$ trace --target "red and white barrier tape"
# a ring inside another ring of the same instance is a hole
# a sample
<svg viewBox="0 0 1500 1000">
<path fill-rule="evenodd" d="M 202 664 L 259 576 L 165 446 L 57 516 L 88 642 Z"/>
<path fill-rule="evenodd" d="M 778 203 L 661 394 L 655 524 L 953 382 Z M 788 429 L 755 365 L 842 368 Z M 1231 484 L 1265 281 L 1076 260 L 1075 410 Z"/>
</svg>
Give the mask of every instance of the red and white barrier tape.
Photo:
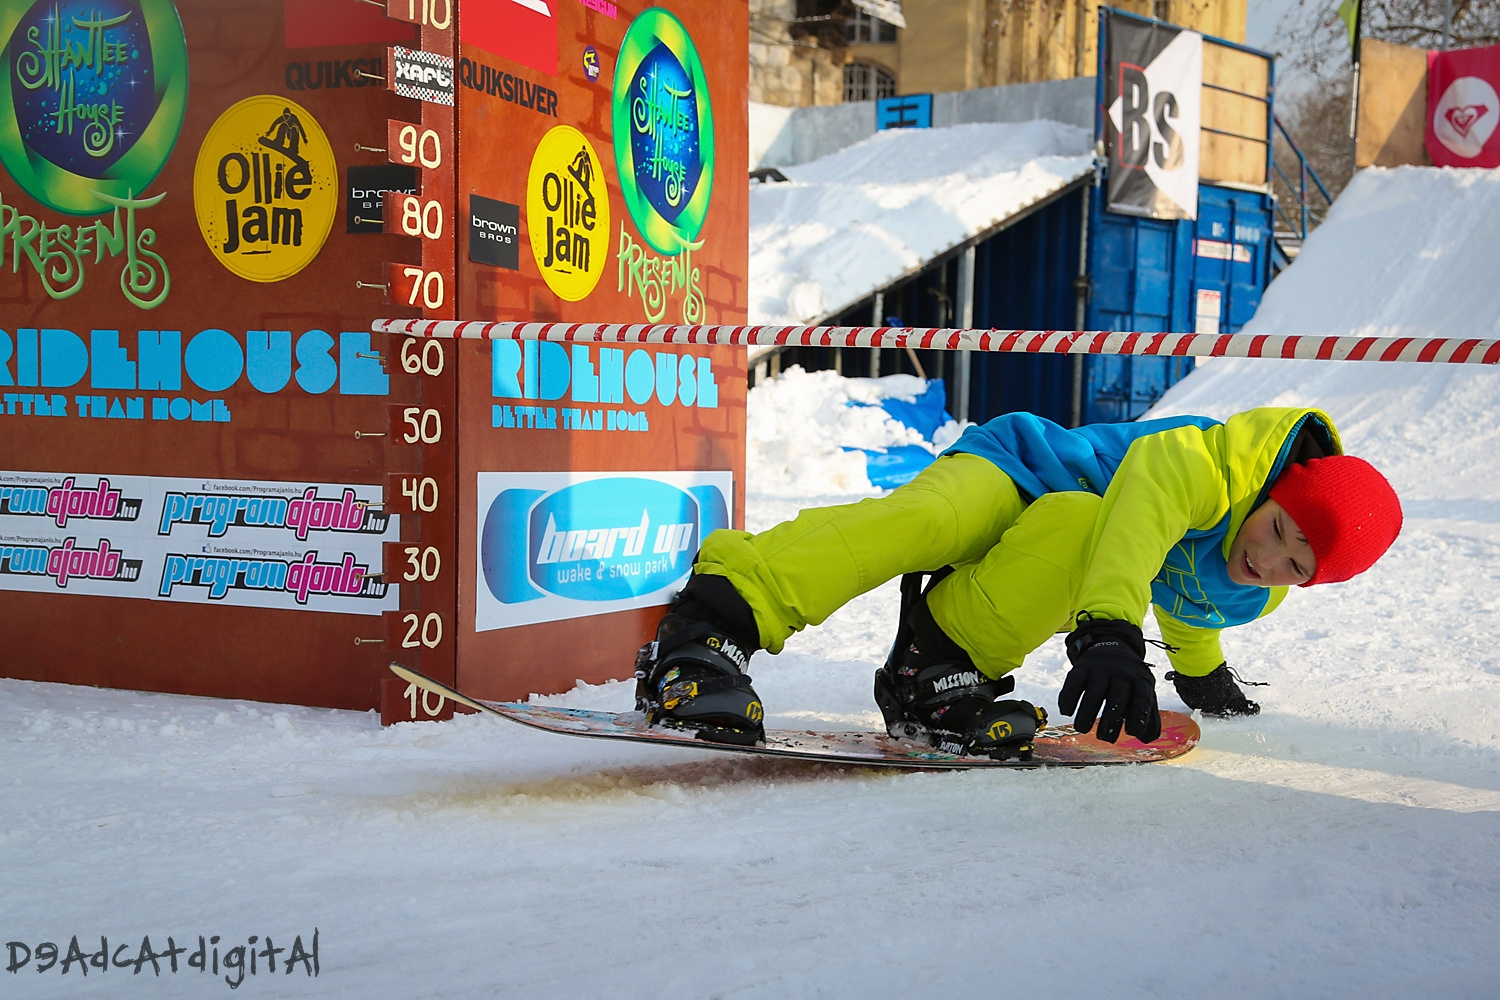
<svg viewBox="0 0 1500 1000">
<path fill-rule="evenodd" d="M 1273 336 L 1269 335 L 954 329 L 883 327 L 675 325 L 536 323 L 381 319 L 373 322 L 372 332 L 434 338 L 541 340 L 557 342 L 883 348 L 888 347 L 992 352 L 1278 358 L 1488 364 L 1500 364 L 1500 339 Z"/>
</svg>

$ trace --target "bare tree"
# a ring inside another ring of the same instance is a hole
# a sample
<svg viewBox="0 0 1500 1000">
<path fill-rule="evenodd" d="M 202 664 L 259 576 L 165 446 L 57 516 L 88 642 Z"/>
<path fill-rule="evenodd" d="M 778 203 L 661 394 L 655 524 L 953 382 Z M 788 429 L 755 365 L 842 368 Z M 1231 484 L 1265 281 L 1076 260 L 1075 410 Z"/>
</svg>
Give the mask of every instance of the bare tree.
<svg viewBox="0 0 1500 1000">
<path fill-rule="evenodd" d="M 1348 30 L 1338 15 L 1337 0 L 1299 0 L 1279 24 L 1276 38 L 1279 57 L 1277 114 L 1317 173 L 1335 196 L 1351 178 L 1353 166 L 1349 133 L 1352 62 Z M 1444 43 L 1445 0 L 1363 0 L 1361 37 L 1421 48 L 1439 49 Z M 1500 0 L 1448 0 L 1448 48 L 1474 47 L 1500 43 Z M 1286 172 L 1298 162 L 1288 149 L 1278 149 L 1277 162 Z"/>
</svg>

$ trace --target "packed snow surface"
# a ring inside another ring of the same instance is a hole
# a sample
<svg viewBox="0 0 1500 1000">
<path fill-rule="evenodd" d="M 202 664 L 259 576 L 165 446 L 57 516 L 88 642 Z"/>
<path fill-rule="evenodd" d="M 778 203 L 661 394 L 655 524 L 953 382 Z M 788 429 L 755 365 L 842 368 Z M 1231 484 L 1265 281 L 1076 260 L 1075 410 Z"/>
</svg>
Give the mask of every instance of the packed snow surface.
<svg viewBox="0 0 1500 1000">
<path fill-rule="evenodd" d="M 225 952 L 255 936 L 285 949 L 318 933 L 319 975 L 259 963 L 238 996 L 747 998 L 1009 996 L 1328 998 L 1494 997 L 1500 966 L 1500 371 L 1453 366 L 1218 360 L 1181 382 L 1156 411 L 1225 414 L 1258 404 L 1318 404 L 1333 413 L 1349 449 L 1382 467 L 1405 500 L 1406 530 L 1376 569 L 1346 584 L 1297 590 L 1272 617 L 1225 633 L 1226 653 L 1266 708 L 1258 718 L 1203 722 L 1204 743 L 1178 762 L 1114 769 L 892 773 L 569 738 L 478 716 L 382 729 L 372 714 L 0 681 L 0 942 L 58 943 L 57 965 L 0 973 L 6 996 L 47 998 L 227 996 L 237 971 L 188 968 L 201 936 Z M 773 727 L 875 727 L 869 680 L 891 636 L 898 595 L 886 585 L 751 666 Z M 754 390 L 749 528 L 765 528 L 804 505 L 855 501 L 869 491 L 807 451 L 794 471 L 768 458 L 776 439 L 829 438 L 835 392 L 810 376 Z M 1291 270 L 1316 297 L 1334 294 L 1316 275 L 1377 268 L 1407 221 L 1447 207 L 1442 200 L 1393 217 L 1392 240 L 1338 242 L 1336 229 L 1360 213 L 1339 212 Z M 1018 694 L 1053 709 L 1066 658 L 1054 640 L 1018 671 Z M 548 696 L 549 702 L 605 710 L 631 707 L 631 686 L 614 682 Z M 92 955 L 107 936 L 112 967 L 59 970 L 73 936 Z M 155 950 L 186 946 L 178 972 L 135 966 L 145 934 Z M 1485 243 L 1449 255 L 1474 283 L 1493 282 Z M 1352 190 L 1431 184 L 1425 171 Z M 1169 683 L 1157 681 L 1163 707 L 1182 709 Z M 1320 245 L 1362 256 L 1354 264 L 1323 254 Z M 1296 331 L 1292 317 L 1260 332 Z"/>
<path fill-rule="evenodd" d="M 808 163 L 782 169 L 789 182 L 752 184 L 750 211 L 750 323 L 809 323 L 852 305 L 934 257 L 991 228 L 1093 170 L 1092 139 L 1084 129 L 1044 120 L 1024 123 L 965 124 L 939 129 L 896 129 L 881 132 L 850 147 Z"/>
</svg>

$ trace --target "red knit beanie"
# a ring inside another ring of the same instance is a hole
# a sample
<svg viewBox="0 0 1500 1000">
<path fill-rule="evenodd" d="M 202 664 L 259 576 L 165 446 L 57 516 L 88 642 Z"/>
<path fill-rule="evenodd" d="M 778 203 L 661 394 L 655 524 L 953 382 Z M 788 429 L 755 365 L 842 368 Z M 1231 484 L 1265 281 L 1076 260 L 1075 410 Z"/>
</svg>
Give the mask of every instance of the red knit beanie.
<svg viewBox="0 0 1500 1000">
<path fill-rule="evenodd" d="M 1289 513 L 1309 542 L 1317 561 L 1315 575 L 1301 586 L 1345 581 L 1371 567 L 1398 537 L 1404 519 L 1398 497 L 1386 478 L 1368 462 L 1354 456 L 1337 455 L 1292 465 L 1273 484 L 1268 494 Z"/>
</svg>

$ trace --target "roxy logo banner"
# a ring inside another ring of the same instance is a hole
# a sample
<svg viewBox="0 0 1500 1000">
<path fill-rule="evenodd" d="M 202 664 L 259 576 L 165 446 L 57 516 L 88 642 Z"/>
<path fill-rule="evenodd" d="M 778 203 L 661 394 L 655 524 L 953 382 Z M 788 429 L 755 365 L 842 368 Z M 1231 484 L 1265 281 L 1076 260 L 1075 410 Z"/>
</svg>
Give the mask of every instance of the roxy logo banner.
<svg viewBox="0 0 1500 1000">
<path fill-rule="evenodd" d="M 1493 168 L 1500 165 L 1500 135 L 1497 131 L 1500 117 L 1500 45 L 1481 48 L 1428 53 L 1428 111 L 1425 138 L 1426 151 L 1436 166 Z"/>
<path fill-rule="evenodd" d="M 687 577 L 694 554 L 708 533 L 731 525 L 733 488 L 732 472 L 557 473 L 479 473 L 480 557 L 476 627 L 479 631 L 567 619 L 664 604 Z"/>
<path fill-rule="evenodd" d="M 1106 72 L 1107 144 L 1109 172 L 1108 209 L 1120 213 L 1164 219 L 1195 219 L 1197 214 L 1202 76 L 1202 35 L 1111 13 L 1108 19 Z"/>
</svg>

